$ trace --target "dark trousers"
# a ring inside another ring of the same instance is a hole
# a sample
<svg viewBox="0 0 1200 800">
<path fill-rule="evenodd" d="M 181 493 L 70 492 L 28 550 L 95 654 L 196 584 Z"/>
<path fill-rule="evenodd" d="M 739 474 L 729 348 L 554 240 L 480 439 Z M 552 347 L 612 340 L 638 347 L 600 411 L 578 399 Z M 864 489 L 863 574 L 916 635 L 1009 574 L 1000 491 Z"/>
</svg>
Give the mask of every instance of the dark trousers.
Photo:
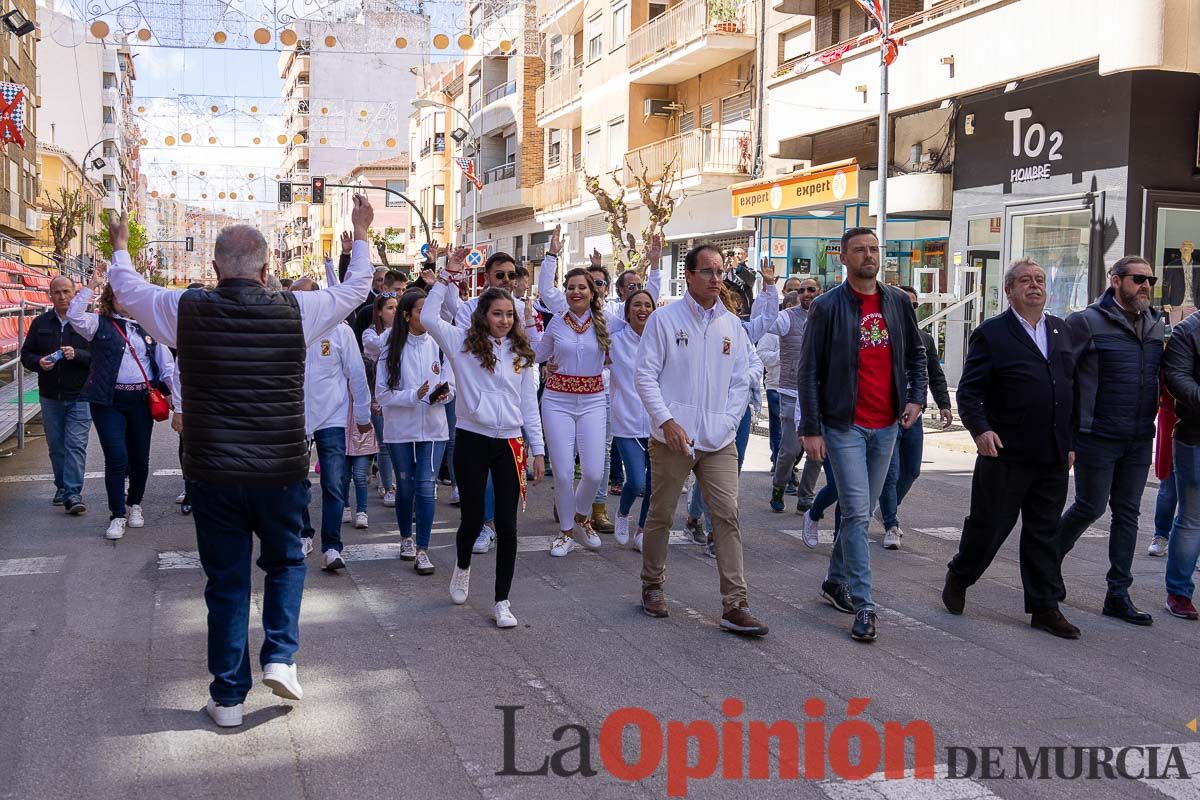
<svg viewBox="0 0 1200 800">
<path fill-rule="evenodd" d="M 1107 574 L 1108 594 L 1114 596 L 1127 596 L 1132 582 L 1131 568 L 1137 543 L 1141 497 L 1146 484 L 1152 459 L 1152 440 L 1117 440 L 1079 433 L 1075 446 L 1075 502 L 1061 517 L 1059 535 L 1064 559 L 1087 528 L 1103 514 L 1106 504 L 1111 508 L 1111 523 L 1109 540 L 1109 556 L 1110 568 Z"/>
<path fill-rule="evenodd" d="M 112 404 L 107 406 L 91 403 L 91 415 L 105 458 L 105 485 L 110 517 L 125 517 L 127 505 L 141 505 L 148 477 L 151 439 L 154 422 L 150 414 L 146 390 L 132 391 L 114 391 Z M 128 477 L 128 491 L 126 495 L 126 481 Z"/>
<path fill-rule="evenodd" d="M 1019 555 L 1026 613 L 1056 608 L 1065 595 L 1060 568 L 1059 517 L 1065 503 L 1068 484 L 1068 470 L 1065 462 L 1053 465 L 1018 463 L 980 456 L 975 464 L 969 516 L 965 520 L 958 551 L 949 564 L 949 570 L 969 587 L 980 579 L 1009 535 L 1019 515 L 1022 521 Z"/>
<path fill-rule="evenodd" d="M 307 506 L 309 494 L 303 481 L 283 487 L 258 489 L 188 481 L 188 492 L 193 505 L 199 556 L 206 576 L 205 599 L 208 611 L 208 668 L 213 677 L 209 693 L 219 705 L 235 705 L 243 702 L 252 685 L 248 629 L 251 600 L 251 562 L 256 534 L 262 543 L 257 564 L 265 573 L 262 603 L 264 640 L 260 653 L 260 664 L 275 663 L 292 664 L 298 647 L 299 616 L 306 570 L 301 541 L 302 511 Z"/>
<path fill-rule="evenodd" d="M 485 521 L 485 498 L 489 475 L 494 489 L 494 523 L 497 540 L 495 602 L 508 599 L 515 567 L 517 547 L 517 513 L 520 502 L 520 486 L 513 453 L 507 439 L 493 438 L 459 428 L 456 433 L 454 463 L 461 501 L 461 518 L 456 538 L 458 568 L 470 568 L 473 545 Z"/>
</svg>

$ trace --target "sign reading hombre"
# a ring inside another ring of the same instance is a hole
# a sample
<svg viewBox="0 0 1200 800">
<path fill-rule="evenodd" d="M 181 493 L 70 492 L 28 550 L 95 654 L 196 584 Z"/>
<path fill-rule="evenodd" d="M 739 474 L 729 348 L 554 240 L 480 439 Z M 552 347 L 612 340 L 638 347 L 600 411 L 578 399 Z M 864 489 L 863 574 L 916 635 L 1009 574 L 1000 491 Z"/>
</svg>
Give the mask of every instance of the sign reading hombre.
<svg viewBox="0 0 1200 800">
<path fill-rule="evenodd" d="M 774 180 L 762 180 L 730 187 L 734 217 L 754 216 L 783 211 L 819 206 L 859 197 L 859 171 L 856 165 L 851 164 L 790 175 Z"/>
</svg>

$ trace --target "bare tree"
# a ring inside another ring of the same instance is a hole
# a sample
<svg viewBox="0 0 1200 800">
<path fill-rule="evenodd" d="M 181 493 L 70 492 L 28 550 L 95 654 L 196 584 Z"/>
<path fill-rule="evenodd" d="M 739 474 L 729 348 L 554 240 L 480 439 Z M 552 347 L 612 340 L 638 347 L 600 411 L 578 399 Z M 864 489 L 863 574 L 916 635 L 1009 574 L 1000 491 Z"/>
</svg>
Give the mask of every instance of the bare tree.
<svg viewBox="0 0 1200 800">
<path fill-rule="evenodd" d="M 53 242 L 54 255 L 64 259 L 68 254 L 72 240 L 77 236 L 81 225 L 85 220 L 90 223 L 93 219 L 90 206 L 81 187 L 70 191 L 63 187 L 59 187 L 59 195 L 56 199 L 47 193 L 42 209 L 50 213 L 49 229 Z"/>
</svg>

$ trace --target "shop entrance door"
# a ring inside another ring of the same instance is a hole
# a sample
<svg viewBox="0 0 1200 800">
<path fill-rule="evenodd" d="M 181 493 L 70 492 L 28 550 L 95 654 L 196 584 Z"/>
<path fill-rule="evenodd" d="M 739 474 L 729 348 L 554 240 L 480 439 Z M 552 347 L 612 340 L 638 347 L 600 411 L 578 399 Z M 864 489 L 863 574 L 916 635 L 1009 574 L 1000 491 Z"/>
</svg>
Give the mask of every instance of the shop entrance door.
<svg viewBox="0 0 1200 800">
<path fill-rule="evenodd" d="M 1098 283 L 1103 270 L 1093 269 L 1093 261 L 1099 257 L 1094 245 L 1095 234 L 1103 225 L 1104 192 L 1073 197 L 1015 203 L 1006 206 L 1001 265 L 1025 258 L 1033 259 L 1045 269 L 1048 295 L 1045 312 L 1060 317 L 1064 317 L 1087 306 L 1094 294 L 1093 283 Z M 1008 302 L 1001 300 L 1001 308 L 1006 307 Z"/>
<path fill-rule="evenodd" d="M 1002 303 L 1003 293 L 1003 272 L 999 250 L 967 250 L 967 262 L 969 266 L 978 269 L 980 285 L 980 296 L 982 307 L 982 318 L 987 319 L 1000 313 L 1003 309 Z M 963 287 L 964 294 L 970 291 L 970 287 Z"/>
</svg>

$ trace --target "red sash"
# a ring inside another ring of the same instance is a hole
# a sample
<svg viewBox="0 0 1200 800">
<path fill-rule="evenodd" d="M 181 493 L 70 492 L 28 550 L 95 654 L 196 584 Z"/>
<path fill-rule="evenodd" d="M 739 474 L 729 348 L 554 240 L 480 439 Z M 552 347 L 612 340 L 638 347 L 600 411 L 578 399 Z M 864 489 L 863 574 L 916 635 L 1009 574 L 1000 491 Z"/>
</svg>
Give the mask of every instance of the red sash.
<svg viewBox="0 0 1200 800">
<path fill-rule="evenodd" d="M 519 482 L 521 502 L 522 502 L 521 511 L 525 510 L 527 490 L 526 470 L 527 460 L 527 451 L 525 441 L 522 437 L 508 439 L 507 441 L 512 451 Z"/>
</svg>

